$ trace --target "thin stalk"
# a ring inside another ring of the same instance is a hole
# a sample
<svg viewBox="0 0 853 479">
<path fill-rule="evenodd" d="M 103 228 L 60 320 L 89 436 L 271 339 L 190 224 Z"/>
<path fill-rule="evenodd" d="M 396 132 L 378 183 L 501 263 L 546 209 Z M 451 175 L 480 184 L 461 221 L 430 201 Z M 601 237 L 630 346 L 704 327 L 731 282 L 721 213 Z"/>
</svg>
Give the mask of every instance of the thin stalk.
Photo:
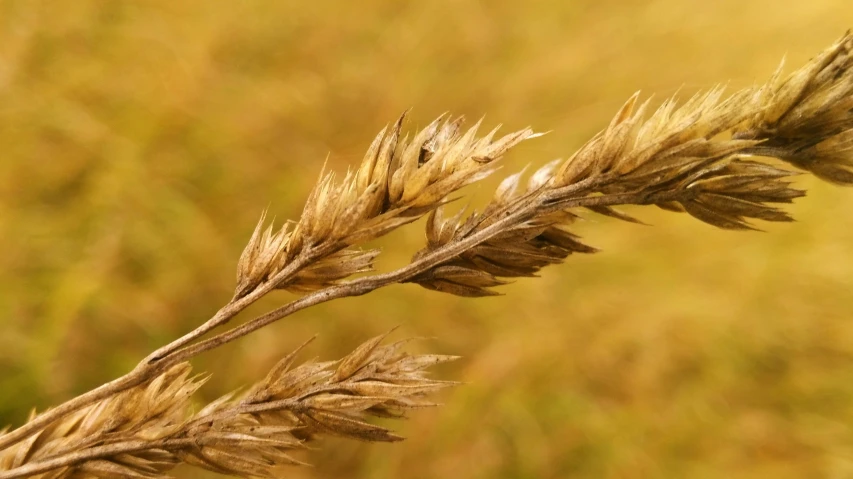
<svg viewBox="0 0 853 479">
<path fill-rule="evenodd" d="M 206 351 L 211 350 L 242 337 L 301 310 L 329 301 L 345 297 L 359 296 L 391 284 L 404 282 L 438 265 L 451 260 L 465 251 L 492 238 L 509 227 L 521 223 L 542 209 L 542 205 L 549 205 L 554 195 L 545 194 L 538 201 L 520 209 L 462 240 L 448 244 L 433 251 L 406 266 L 390 272 L 349 281 L 311 293 L 225 332 L 181 349 L 168 359 L 170 364 L 186 360 Z M 648 193 L 622 193 L 618 194 L 579 198 L 568 200 L 559 200 L 559 209 L 590 206 L 608 206 L 633 203 L 645 203 Z M 661 200 L 669 199 L 665 196 L 659 196 Z"/>
<path fill-rule="evenodd" d="M 144 383 L 154 377 L 177 361 L 162 361 L 169 355 L 214 329 L 227 323 L 246 308 L 271 291 L 279 284 L 292 276 L 318 256 L 325 253 L 325 249 L 318 249 L 302 254 L 268 281 L 242 298 L 232 300 L 207 321 L 187 334 L 153 352 L 145 358 L 129 373 L 63 403 L 41 414 L 32 420 L 0 437 L 0 450 L 9 447 L 68 415 L 108 397 Z"/>
<path fill-rule="evenodd" d="M 12 479 L 25 477 L 79 464 L 87 461 L 109 457 L 113 457 L 120 454 L 124 454 L 155 449 L 168 449 L 173 450 L 192 445 L 194 441 L 188 437 L 179 439 L 165 439 L 150 441 L 141 440 L 121 442 L 107 445 L 88 448 L 66 454 L 50 459 L 31 463 L 5 472 L 0 471 L 0 479 Z"/>
</svg>

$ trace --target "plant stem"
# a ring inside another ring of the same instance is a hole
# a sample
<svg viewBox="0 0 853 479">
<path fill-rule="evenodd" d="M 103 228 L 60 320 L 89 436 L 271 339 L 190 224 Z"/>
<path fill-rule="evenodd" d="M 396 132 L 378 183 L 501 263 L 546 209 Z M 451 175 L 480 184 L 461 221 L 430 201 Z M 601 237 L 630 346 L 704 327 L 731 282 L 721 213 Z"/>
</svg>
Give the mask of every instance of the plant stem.
<svg viewBox="0 0 853 479">
<path fill-rule="evenodd" d="M 241 298 L 232 299 L 228 304 L 221 309 L 211 318 L 203 324 L 185 335 L 153 352 L 142 361 L 143 364 L 157 362 L 214 329 L 225 324 L 251 304 L 270 292 L 278 285 L 289 278 L 319 256 L 323 255 L 325 247 L 322 251 L 309 249 L 301 254 L 274 276 Z"/>
<path fill-rule="evenodd" d="M 609 206 L 623 204 L 646 204 L 648 193 L 620 193 L 620 194 L 553 200 L 553 195 L 544 194 L 538 200 L 512 213 L 468 237 L 436 249 L 406 266 L 390 272 L 361 278 L 326 288 L 306 295 L 285 305 L 253 319 L 235 328 L 176 351 L 169 361 L 175 363 L 186 360 L 208 350 L 214 349 L 244 336 L 303 309 L 335 299 L 362 295 L 391 284 L 404 282 L 423 272 L 452 259 L 467 250 L 490 239 L 513 225 L 518 224 L 533 216 L 537 212 L 542 211 L 543 205 L 550 205 L 555 201 L 559 201 L 559 209 L 590 206 Z M 655 198 L 663 201 L 669 199 L 668 195 L 659 195 Z M 674 192 L 670 196 L 677 196 Z"/>
<path fill-rule="evenodd" d="M 43 429 L 48 425 L 72 413 L 108 397 L 144 383 L 178 361 L 163 361 L 169 355 L 214 329 L 225 324 L 247 307 L 271 291 L 279 284 L 293 275 L 318 256 L 325 253 L 325 249 L 309 250 L 295 258 L 295 259 L 272 278 L 242 298 L 232 300 L 207 321 L 187 334 L 153 352 L 145 358 L 129 373 L 65 402 L 60 405 L 45 412 L 16 429 L 0 436 L 0 449 L 1 451 Z"/>
<path fill-rule="evenodd" d="M 0 451 L 41 430 L 52 422 L 105 398 L 143 383 L 173 365 L 240 338 L 303 309 L 335 299 L 362 295 L 391 284 L 404 282 L 423 272 L 452 259 L 471 248 L 492 238 L 508 228 L 523 222 L 546 209 L 564 209 L 589 206 L 609 206 L 623 204 L 643 204 L 647 202 L 647 193 L 625 193 L 597 196 L 584 196 L 595 183 L 585 180 L 569 186 L 543 193 L 535 200 L 468 237 L 436 249 L 410 264 L 396 270 L 346 282 L 311 293 L 229 330 L 197 343 L 192 342 L 213 329 L 225 324 L 247 307 L 315 259 L 329 252 L 326 248 L 307 250 L 272 278 L 245 296 L 230 302 L 202 325 L 149 355 L 130 373 L 70 400 L 46 412 L 0 438 Z M 567 198 L 572 192 L 581 197 Z"/>
<path fill-rule="evenodd" d="M 15 479 L 75 465 L 86 461 L 108 457 L 112 457 L 119 454 L 129 453 L 154 449 L 163 449 L 174 450 L 186 446 L 192 445 L 192 439 L 187 438 L 179 439 L 165 439 L 150 441 L 139 440 L 122 442 L 83 449 L 79 451 L 68 453 L 49 459 L 32 463 L 7 471 L 0 471 L 0 479 Z"/>
</svg>

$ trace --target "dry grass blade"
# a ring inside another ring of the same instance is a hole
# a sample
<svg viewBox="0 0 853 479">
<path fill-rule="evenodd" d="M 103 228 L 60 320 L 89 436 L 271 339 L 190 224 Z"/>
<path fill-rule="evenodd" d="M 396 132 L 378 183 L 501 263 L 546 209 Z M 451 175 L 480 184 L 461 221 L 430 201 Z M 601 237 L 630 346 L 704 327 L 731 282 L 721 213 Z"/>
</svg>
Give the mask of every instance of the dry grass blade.
<svg viewBox="0 0 853 479">
<path fill-rule="evenodd" d="M 367 441 L 397 441 L 403 439 L 387 429 L 367 422 L 368 416 L 401 417 L 409 409 L 436 405 L 427 396 L 456 383 L 428 379 L 425 371 L 429 366 L 456 359 L 452 356 L 406 354 L 402 349 L 406 341 L 380 346 L 387 334 L 366 342 L 340 361 L 306 363 L 293 367 L 295 356 L 305 345 L 279 362 L 262 381 L 256 384 L 240 397 L 228 394 L 192 414 L 189 399 L 204 381 L 190 376 L 190 366 L 182 362 L 143 387 L 134 388 L 79 411 L 0 454 L 1 478 L 24 477 L 36 474 L 45 478 L 100 477 L 159 478 L 181 462 L 224 474 L 258 477 L 275 477 L 277 467 L 303 463 L 289 455 L 320 435 L 331 434 Z"/>
</svg>

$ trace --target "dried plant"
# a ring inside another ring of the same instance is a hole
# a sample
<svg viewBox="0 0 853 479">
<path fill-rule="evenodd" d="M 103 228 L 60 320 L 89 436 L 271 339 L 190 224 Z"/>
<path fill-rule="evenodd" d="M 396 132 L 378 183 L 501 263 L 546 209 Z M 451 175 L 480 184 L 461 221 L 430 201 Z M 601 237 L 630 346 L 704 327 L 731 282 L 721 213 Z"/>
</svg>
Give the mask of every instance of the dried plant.
<svg viewBox="0 0 853 479">
<path fill-rule="evenodd" d="M 385 428 L 363 421 L 365 416 L 400 418 L 407 409 L 435 406 L 424 396 L 454 383 L 425 378 L 424 368 L 456 358 L 452 356 L 430 355 L 408 355 L 400 350 L 406 341 L 381 346 L 384 335 L 366 342 L 340 361 L 310 362 L 294 367 L 295 357 L 304 345 L 280 361 L 263 380 L 254 385 L 239 397 L 229 393 L 191 414 L 190 396 L 206 381 L 199 376 L 190 377 L 191 367 L 186 361 L 173 366 L 146 384 L 125 390 L 68 415 L 6 450 L 0 457 L 0 468 L 10 471 L 7 477 L 24 477 L 35 474 L 53 478 L 94 476 L 144 478 L 162 477 L 165 472 L 182 462 L 220 473 L 244 476 L 274 477 L 275 467 L 301 463 L 288 455 L 288 451 L 301 448 L 318 434 L 331 434 L 368 441 L 396 441 L 402 439 Z"/>
<path fill-rule="evenodd" d="M 849 33 L 802 68 L 785 77 L 779 68 L 768 83 L 724 96 L 719 86 L 679 104 L 672 98 L 648 115 L 649 103 L 632 96 L 607 126 L 566 161 L 554 161 L 540 168 L 522 185 L 522 172 L 506 177 L 483 210 L 445 217 L 443 209 L 460 189 L 495 172 L 502 154 L 520 142 L 538 136 L 529 128 L 496 139 L 496 130 L 478 137 L 479 124 L 463 132 L 461 119 L 440 118 L 413 134 L 403 135 L 404 117 L 378 134 L 358 168 L 340 177 L 324 171 L 308 198 L 300 219 L 276 229 L 262 216 L 238 262 L 235 296 L 206 323 L 146 357 L 130 373 L 36 416 L 0 438 L 0 477 L 159 477 L 180 462 L 227 474 L 272 477 L 278 466 L 297 463 L 288 453 L 320 434 L 336 434 L 369 441 L 394 441 L 400 437 L 363 419 L 369 415 L 398 417 L 405 409 L 433 405 L 424 397 L 452 383 L 427 379 L 422 370 L 453 357 L 401 353 L 402 342 L 380 347 L 381 337 L 369 341 L 338 362 L 312 362 L 293 368 L 294 354 L 287 356 L 260 382 L 238 397 L 225 396 L 192 414 L 189 397 L 205 380 L 191 375 L 186 361 L 306 308 L 338 298 L 361 295 L 392 284 L 415 283 L 429 289 L 462 296 L 487 296 L 509 278 L 533 276 L 543 267 L 562 262 L 569 254 L 595 252 L 567 229 L 583 210 L 631 221 L 638 221 L 614 208 L 623 205 L 655 205 L 668 211 L 683 212 L 711 225 L 728 229 L 754 229 L 753 220 L 792 221 L 779 206 L 805 194 L 789 185 L 790 165 L 837 184 L 853 184 L 853 37 Z M 409 264 L 386 273 L 372 273 L 378 250 L 360 248 L 366 243 L 427 215 L 426 243 Z M 246 307 L 277 288 L 303 294 L 299 298 L 235 327 L 227 324 Z M 357 273 L 371 273 L 355 279 L 346 279 Z"/>
</svg>

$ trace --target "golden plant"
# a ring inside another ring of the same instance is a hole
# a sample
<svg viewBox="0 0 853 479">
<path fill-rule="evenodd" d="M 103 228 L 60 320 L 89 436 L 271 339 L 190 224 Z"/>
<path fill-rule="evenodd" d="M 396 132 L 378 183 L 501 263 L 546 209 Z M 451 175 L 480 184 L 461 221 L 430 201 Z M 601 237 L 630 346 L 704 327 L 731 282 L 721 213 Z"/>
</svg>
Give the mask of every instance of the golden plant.
<svg viewBox="0 0 853 479">
<path fill-rule="evenodd" d="M 408 409 L 433 405 L 426 396 L 453 383 L 426 378 L 425 368 L 455 358 L 451 356 L 405 354 L 401 342 L 381 346 L 384 335 L 370 340 L 338 362 L 310 362 L 294 367 L 295 352 L 282 359 L 265 378 L 241 394 L 226 395 L 193 413 L 190 398 L 205 378 L 190 375 L 189 359 L 233 341 L 303 309 L 335 299 L 365 294 L 391 284 L 415 283 L 429 289 L 462 296 L 488 296 L 508 278 L 534 276 L 542 267 L 562 262 L 569 254 L 595 252 L 567 229 L 583 209 L 628 221 L 638 221 L 614 208 L 623 205 L 656 205 L 725 229 L 755 229 L 750 220 L 792 221 L 779 206 L 805 194 L 789 185 L 790 165 L 837 184 L 853 184 L 853 35 L 848 34 L 800 69 L 784 77 L 781 66 L 766 84 L 738 91 L 724 98 L 724 88 L 714 88 L 679 105 L 673 97 L 648 115 L 649 102 L 632 95 L 609 124 L 567 160 L 550 162 L 534 172 L 522 186 L 522 171 L 506 177 L 483 210 L 444 216 L 444 208 L 462 188 L 494 173 L 503 154 L 515 145 L 539 135 L 529 128 L 496 138 L 496 130 L 480 137 L 478 125 L 463 131 L 461 119 L 441 117 L 414 134 L 403 135 L 404 116 L 378 134 L 357 169 L 341 176 L 324 171 L 308 198 L 300 219 L 276 229 L 262 216 L 238 262 L 235 296 L 204 324 L 147 356 L 129 373 L 40 414 L 0 437 L 0 477 L 160 477 L 180 462 L 232 475 L 276 477 L 279 466 L 299 463 L 287 453 L 324 433 L 371 441 L 395 441 L 400 437 L 365 420 L 368 415 L 398 417 Z M 363 248 L 366 243 L 426 216 L 426 243 L 409 264 L 387 273 L 372 273 L 378 250 Z M 235 327 L 230 321 L 250 305 L 277 288 L 302 293 L 301 297 Z M 371 273 L 354 279 L 346 279 L 357 273 Z"/>
</svg>

